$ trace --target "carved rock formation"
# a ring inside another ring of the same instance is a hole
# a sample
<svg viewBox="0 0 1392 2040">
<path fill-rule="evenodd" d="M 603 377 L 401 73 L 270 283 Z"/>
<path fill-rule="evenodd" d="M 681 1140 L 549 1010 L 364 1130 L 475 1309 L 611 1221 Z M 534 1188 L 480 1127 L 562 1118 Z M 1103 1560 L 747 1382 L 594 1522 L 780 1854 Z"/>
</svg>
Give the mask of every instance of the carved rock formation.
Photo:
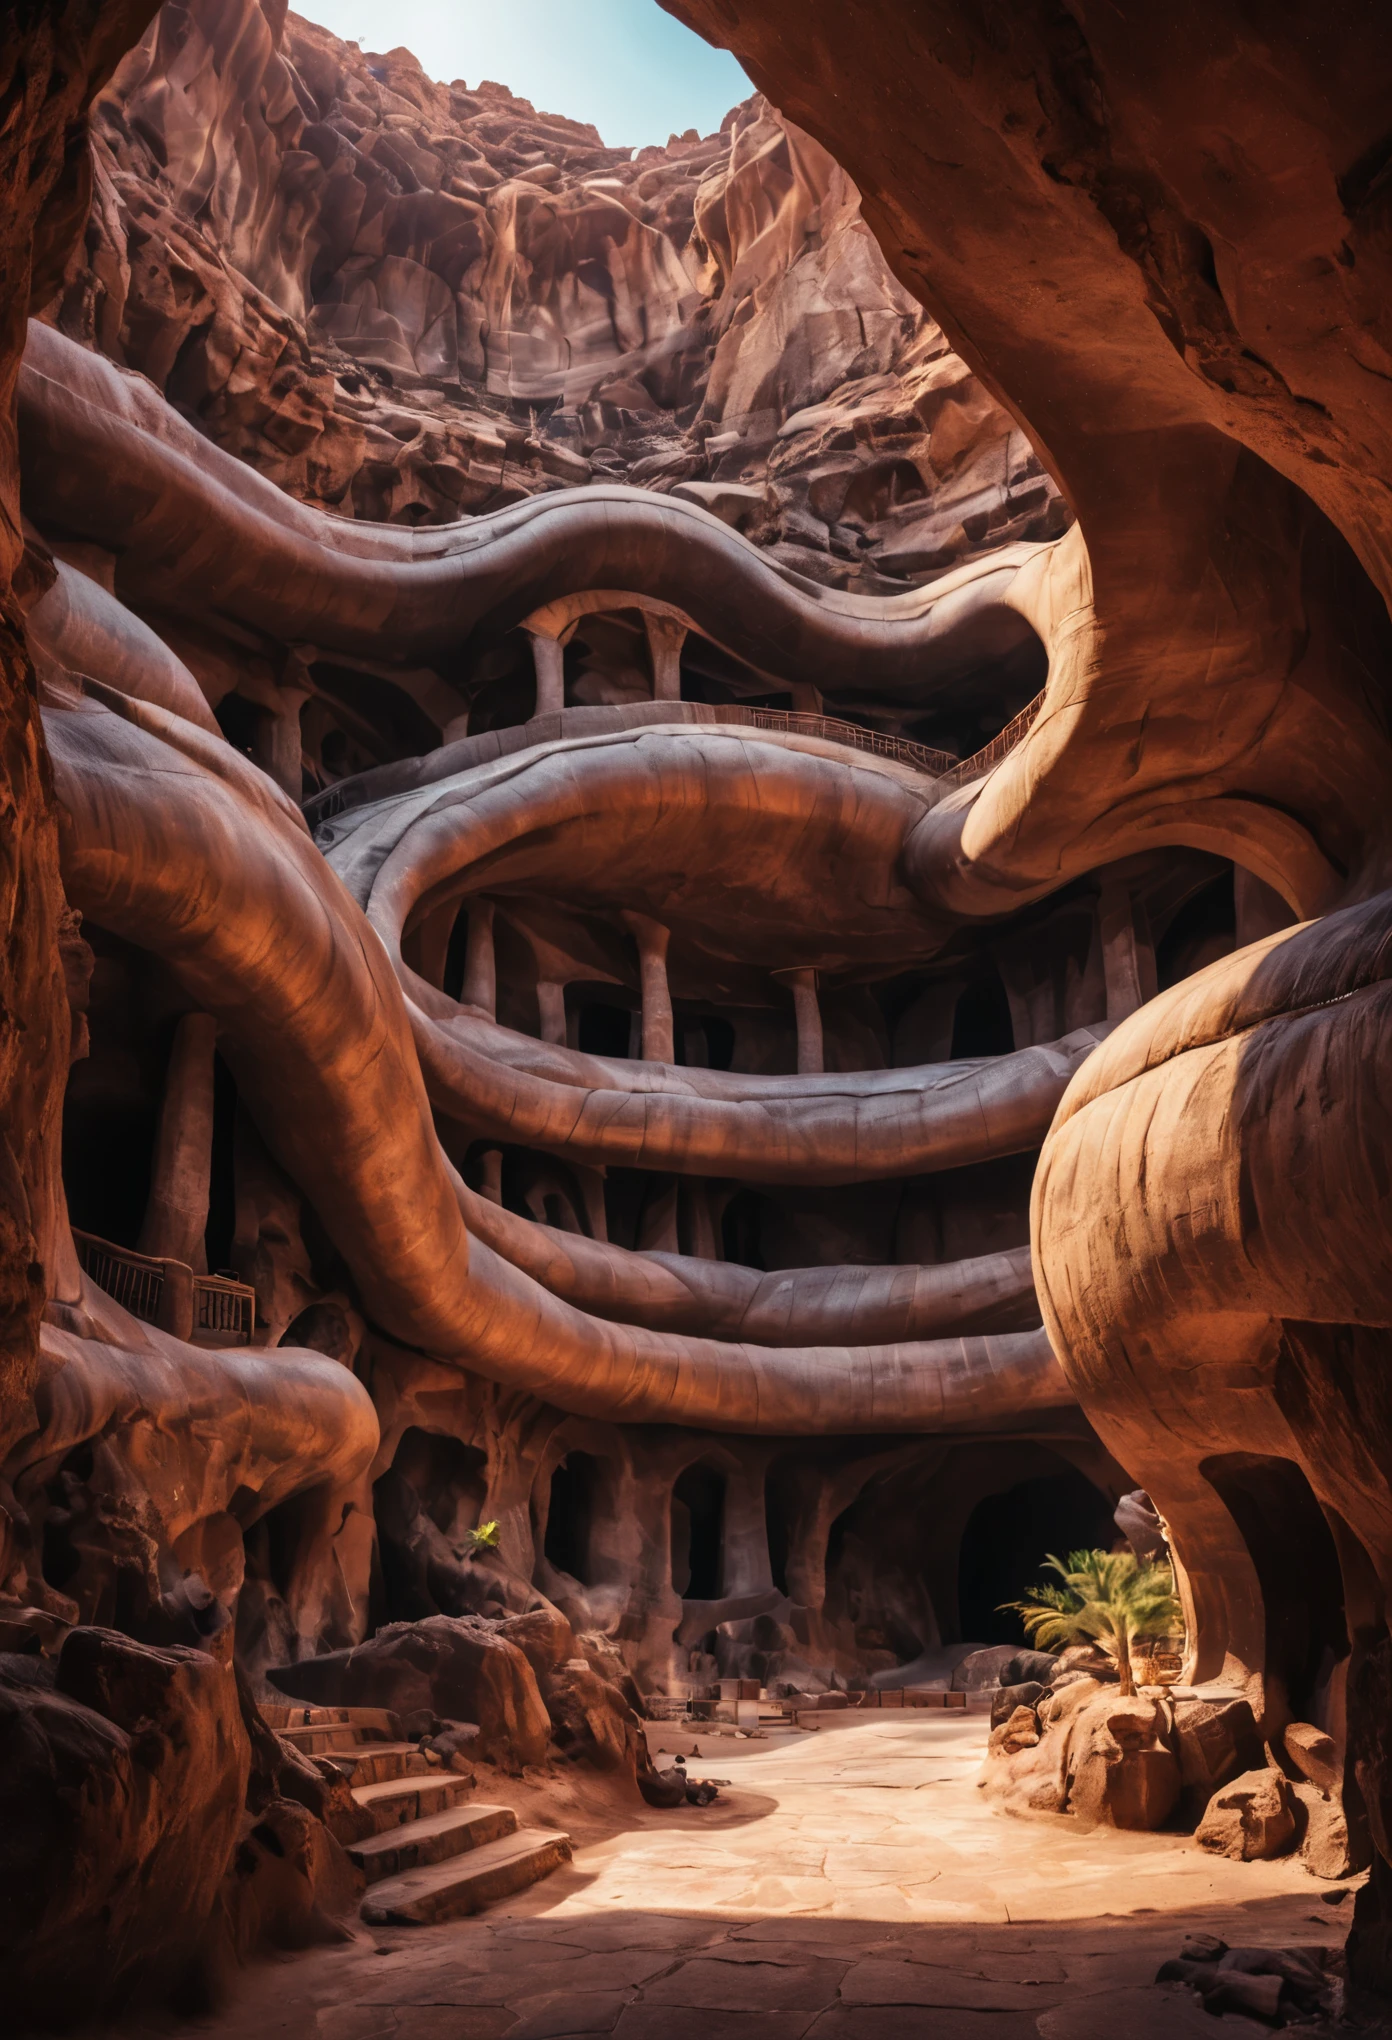
<svg viewBox="0 0 1392 2040">
<path fill-rule="evenodd" d="M 730 40 L 765 91 L 714 136 L 629 156 L 494 87 L 443 86 L 252 0 L 172 0 L 118 69 L 93 118 L 92 177 L 51 207 L 17 405 L 25 518 L 5 499 L 47 745 L 15 688 L 14 1047 L 5 1278 L 14 1295 L 0 1620 L 15 1720 L 62 1709 L 78 1773 L 113 1742 L 104 1689 L 63 1684 L 107 1633 L 227 1697 L 391 1709 L 459 1789 L 473 1759 L 586 1761 L 634 1789 L 634 1700 L 749 1677 L 777 1690 L 1005 1680 L 989 1768 L 1010 1804 L 1136 1827 L 1262 1789 L 1323 1865 L 1377 1851 L 1354 1949 L 1375 1984 L 1386 1938 L 1389 1426 L 1380 1385 L 1392 1289 L 1384 1148 L 1389 735 L 1382 350 L 1385 192 L 1365 31 L 1342 19 L 1263 49 L 1206 15 L 1202 78 L 1134 8 L 1084 28 L 1026 7 L 992 40 L 951 0 L 908 24 L 874 3 L 793 21 L 782 0 L 683 0 L 671 10 Z M 353 1896 L 351 1806 L 235 1708 L 206 1783 L 219 1835 L 180 1922 L 140 1923 L 88 1997 L 169 1984 L 172 1952 L 295 1944 Z M 1050 1689 L 1000 1614 L 1052 1548 L 1111 1543 L 1124 1522 L 1170 1543 L 1186 1603 L 1188 1686 L 1171 1708 L 1065 1666 Z M 126 1817 L 80 1786 L 104 1864 L 115 1875 Z M 149 1814 L 148 1853 L 178 1862 L 183 1810 Z M 1309 65 L 1340 89 L 1300 98 Z"/>
</svg>

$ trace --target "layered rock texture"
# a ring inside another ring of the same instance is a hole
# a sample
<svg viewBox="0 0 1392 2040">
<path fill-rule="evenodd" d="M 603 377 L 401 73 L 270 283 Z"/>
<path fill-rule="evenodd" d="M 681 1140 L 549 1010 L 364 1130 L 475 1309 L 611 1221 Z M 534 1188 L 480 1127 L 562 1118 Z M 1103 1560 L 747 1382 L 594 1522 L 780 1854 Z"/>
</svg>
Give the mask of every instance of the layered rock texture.
<svg viewBox="0 0 1392 2040">
<path fill-rule="evenodd" d="M 303 1751 L 355 1708 L 392 1722 L 402 1776 L 576 1761 L 641 1790 L 633 1704 L 747 1678 L 783 1694 L 944 1681 L 973 1643 L 999 1646 L 1045 1552 L 1163 1528 L 1180 1569 L 1188 1632 L 1183 1703 L 1016 1680 L 991 1761 L 1014 1803 L 1137 1827 L 1185 1814 L 1230 1854 L 1310 1842 L 1312 1869 L 1375 1853 L 1355 1946 L 1362 1981 L 1383 1974 L 1392 1437 L 1379 1384 L 1392 1309 L 1383 1091 L 1389 782 L 1382 98 L 1389 53 L 1351 16 L 1291 41 L 1115 11 L 1093 28 L 1027 8 L 992 37 L 948 0 L 912 20 L 870 2 L 806 20 L 771 0 L 684 0 L 672 10 L 731 42 L 764 91 L 721 130 L 632 155 L 493 86 L 432 83 L 404 51 L 364 55 L 270 5 L 204 0 L 159 13 L 45 17 L 12 81 L 17 268 L 39 315 L 9 349 L 23 498 L 6 475 L 12 671 L 6 1337 L 0 1695 L 23 1815 L 32 2003 L 66 1936 L 93 1948 L 85 2008 L 179 1987 L 179 1972 L 330 1931 L 361 1809 Z M 207 1861 L 186 1878 L 190 1748 L 201 1748 Z M 65 1847 L 96 1866 L 67 1910 L 42 1887 Z M 144 1899 L 105 1896 L 132 1854 L 156 1867 Z"/>
</svg>

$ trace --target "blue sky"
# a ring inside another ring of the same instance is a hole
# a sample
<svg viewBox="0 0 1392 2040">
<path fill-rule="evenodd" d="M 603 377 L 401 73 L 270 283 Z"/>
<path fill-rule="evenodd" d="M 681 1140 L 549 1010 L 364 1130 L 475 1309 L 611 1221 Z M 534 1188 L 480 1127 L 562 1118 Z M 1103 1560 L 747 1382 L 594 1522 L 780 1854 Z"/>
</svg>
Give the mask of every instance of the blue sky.
<svg viewBox="0 0 1392 2040">
<path fill-rule="evenodd" d="M 715 130 L 728 110 L 753 90 L 731 54 L 714 50 L 650 0 L 291 0 L 297 12 L 370 51 L 406 46 L 437 80 L 498 81 L 543 110 L 596 124 L 607 146 L 647 146 L 694 127 L 702 136 Z"/>
</svg>

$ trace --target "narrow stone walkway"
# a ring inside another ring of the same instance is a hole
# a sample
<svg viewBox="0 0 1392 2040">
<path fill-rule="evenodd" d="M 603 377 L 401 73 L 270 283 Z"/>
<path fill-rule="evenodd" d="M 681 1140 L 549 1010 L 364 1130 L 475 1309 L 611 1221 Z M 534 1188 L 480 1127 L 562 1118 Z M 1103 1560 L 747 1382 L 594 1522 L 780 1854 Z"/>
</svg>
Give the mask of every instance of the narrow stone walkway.
<svg viewBox="0 0 1392 2040">
<path fill-rule="evenodd" d="M 610 2033 L 618 2040 L 873 2040 L 1205 2040 L 1270 2031 L 1243 2019 L 1211 2020 L 1190 1993 L 1152 1984 L 1156 1969 L 1194 1929 L 1217 1933 L 1236 1944 L 1339 1944 L 1347 1928 L 1352 1898 L 1334 1908 L 1297 1862 L 1242 1865 L 1203 1856 L 1186 1837 L 1083 1832 L 1066 1816 L 1023 1822 L 989 1810 L 975 1784 L 987 1736 L 985 1720 L 912 1714 L 751 1742 L 710 1739 L 688 1771 L 731 1780 L 715 1807 L 659 1813 L 635 1806 L 622 1829 L 589 1841 L 572 1805 L 553 1802 L 552 1824 L 576 1832 L 576 1860 L 527 1892 L 479 1917 L 433 1928 L 364 1930 L 358 1942 L 261 1965 L 244 1977 L 234 2006 L 193 2029 L 219 2040 L 557 2040 Z M 524 1813 L 535 1824 L 546 1802 L 528 1793 Z"/>
</svg>

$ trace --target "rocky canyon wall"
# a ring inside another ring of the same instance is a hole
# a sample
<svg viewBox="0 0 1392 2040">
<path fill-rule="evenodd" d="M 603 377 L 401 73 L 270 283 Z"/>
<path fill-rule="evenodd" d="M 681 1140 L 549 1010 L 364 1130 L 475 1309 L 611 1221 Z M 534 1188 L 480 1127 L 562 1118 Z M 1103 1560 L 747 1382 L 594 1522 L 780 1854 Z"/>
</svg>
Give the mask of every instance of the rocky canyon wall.
<svg viewBox="0 0 1392 2040">
<path fill-rule="evenodd" d="M 1378 407 L 1383 203 L 1368 50 L 1333 16 L 1316 60 L 1345 85 L 1339 121 L 1300 85 L 1306 54 L 1208 24 L 1199 40 L 1246 123 L 1195 98 L 1160 31 L 1150 57 L 1035 9 L 988 36 L 946 1 L 906 29 L 869 3 L 793 24 L 775 0 L 686 0 L 673 10 L 734 45 L 764 91 L 712 135 L 632 154 L 493 85 L 431 82 L 407 52 L 363 53 L 268 3 L 171 0 L 150 23 L 121 15 L 63 116 L 74 176 L 50 201 L 15 409 L 14 596 L 43 709 L 16 687 L 14 776 L 33 854 L 14 884 L 27 992 L 14 1075 L 16 1386 L 7 1397 L 0 1684 L 12 1737 L 23 1990 L 55 2017 L 318 1933 L 343 1893 L 354 1806 L 269 1726 L 286 1698 L 379 1701 L 440 1654 L 465 1663 L 488 1762 L 584 1761 L 641 1789 L 630 1702 L 752 1678 L 776 1695 L 947 1681 L 971 1645 L 1019 1641 L 1003 1612 L 1049 1549 L 1112 1544 L 1121 1493 L 1148 1484 L 1184 1575 L 1189 1679 L 1276 1745 L 1293 1719 L 1328 1738 L 1350 1807 L 1382 1850 L 1385 1441 L 1377 1381 L 1389 1290 L 1379 1090 L 1390 737 Z M 119 1963 L 93 1924 L 134 1861 L 183 1898 L 122 1916 Z M 1359 1916 L 1365 1977 L 1380 1965 L 1380 1866 Z M 1291 150 L 1306 192 L 1297 257 L 1280 207 Z M 73 1935 L 94 1966 L 54 1982 Z M 216 1837 L 191 1880 L 189 1835 Z"/>
</svg>

